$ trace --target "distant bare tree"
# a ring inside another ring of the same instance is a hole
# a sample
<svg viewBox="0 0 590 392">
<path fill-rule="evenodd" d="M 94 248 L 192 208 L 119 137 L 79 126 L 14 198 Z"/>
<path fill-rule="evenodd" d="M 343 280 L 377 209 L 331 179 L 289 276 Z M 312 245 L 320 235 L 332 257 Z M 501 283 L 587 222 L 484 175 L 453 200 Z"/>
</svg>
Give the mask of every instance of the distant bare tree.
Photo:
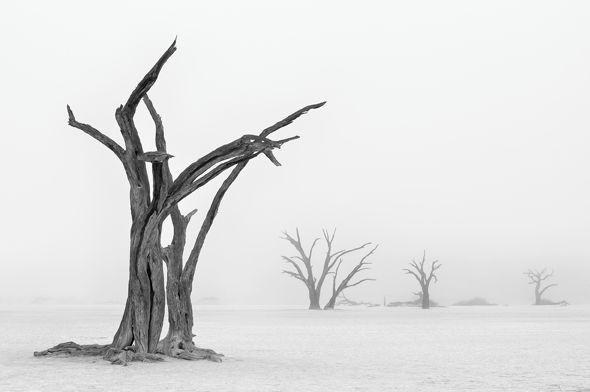
<svg viewBox="0 0 590 392">
<path fill-rule="evenodd" d="M 420 285 L 422 292 L 417 294 L 417 296 L 421 294 L 422 306 L 423 309 L 428 309 L 430 305 L 429 286 L 433 278 L 436 283 L 438 280 L 435 271 L 440 268 L 441 264 L 436 260 L 431 263 L 430 272 L 427 272 L 425 269 L 426 255 L 424 250 L 422 261 L 418 264 L 413 258 L 410 264 L 410 269 L 403 269 L 406 273 L 414 276 L 418 281 Z"/>
<path fill-rule="evenodd" d="M 342 264 L 343 256 L 350 253 L 363 249 L 372 244 L 369 242 L 355 248 L 336 251 L 333 251 L 333 245 L 336 229 L 331 235 L 325 230 L 323 230 L 323 236 L 326 242 L 327 249 L 325 254 L 321 272 L 318 279 L 313 272 L 312 259 L 313 251 L 317 243 L 320 239 L 316 237 L 307 253 L 304 249 L 298 228 L 296 231 L 296 236 L 294 237 L 285 232 L 283 238 L 293 245 L 299 254 L 291 257 L 286 256 L 282 256 L 283 260 L 294 268 L 291 270 L 283 270 L 284 273 L 304 283 L 308 291 L 309 299 L 309 309 L 321 309 L 320 304 L 321 291 L 326 277 L 330 274 L 334 274 L 332 297 L 323 309 L 333 309 L 338 295 L 347 288 L 355 286 L 366 281 L 373 280 L 367 278 L 351 283 L 354 276 L 358 273 L 367 269 L 368 262 L 365 260 L 376 250 L 377 246 L 372 248 L 340 283 L 336 285 L 337 275 Z"/>
<path fill-rule="evenodd" d="M 552 270 L 549 274 L 546 268 L 540 271 L 536 270 L 529 270 L 524 273 L 529 279 L 529 284 L 535 284 L 535 305 L 540 305 L 557 304 L 557 303 L 543 299 L 542 296 L 548 289 L 558 285 L 555 283 L 549 284 L 543 287 L 543 283 L 542 282 L 552 277 L 554 273 Z"/>
</svg>

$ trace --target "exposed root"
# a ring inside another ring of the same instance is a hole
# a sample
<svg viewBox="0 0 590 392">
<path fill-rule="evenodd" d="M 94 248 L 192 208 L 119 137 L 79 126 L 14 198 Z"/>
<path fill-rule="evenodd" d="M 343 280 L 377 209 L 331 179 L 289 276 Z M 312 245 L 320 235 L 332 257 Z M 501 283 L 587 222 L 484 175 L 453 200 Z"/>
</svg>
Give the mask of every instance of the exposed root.
<svg viewBox="0 0 590 392">
<path fill-rule="evenodd" d="M 106 352 L 103 358 L 113 364 L 127 366 L 129 362 L 155 362 L 164 361 L 163 357 L 157 354 L 149 353 L 139 353 L 135 352 L 135 348 L 131 346 L 126 347 L 122 350 L 111 348 Z"/>
<path fill-rule="evenodd" d="M 162 340 L 159 345 L 157 354 L 151 353 L 139 353 L 135 351 L 135 347 L 131 346 L 120 349 L 113 348 L 109 345 L 100 345 L 96 344 L 82 345 L 72 342 L 61 343 L 44 351 L 34 352 L 35 357 L 51 356 L 60 357 L 64 357 L 69 356 L 73 357 L 88 356 L 86 357 L 94 356 L 101 357 L 113 364 L 127 366 L 129 362 L 156 362 L 164 360 L 163 355 L 175 358 L 187 360 L 207 360 L 215 362 L 221 362 L 223 355 L 210 349 L 198 348 L 192 342 L 186 343 L 176 340 L 174 345 L 166 344 L 167 340 Z"/>
<path fill-rule="evenodd" d="M 222 362 L 223 354 L 217 353 L 210 349 L 194 348 L 190 351 L 183 350 L 178 352 L 175 357 L 180 359 L 191 360 L 207 360 L 215 362 Z"/>
<path fill-rule="evenodd" d="M 134 347 L 126 347 L 122 350 L 113 348 L 109 345 L 100 345 L 96 344 L 86 345 L 80 345 L 74 342 L 65 342 L 43 351 L 33 353 L 35 357 L 48 356 L 56 356 L 60 357 L 71 356 L 75 357 L 82 356 L 99 356 L 112 363 L 125 366 L 130 362 L 134 361 L 149 362 L 163 361 L 163 357 L 157 354 L 143 353 L 136 353 Z"/>
<path fill-rule="evenodd" d="M 34 352 L 34 356 L 38 357 L 43 356 L 104 356 L 109 349 L 111 345 L 100 345 L 96 344 L 86 345 L 80 345 L 71 341 L 69 342 L 61 343 L 44 351 Z"/>
<path fill-rule="evenodd" d="M 157 352 L 173 358 L 188 360 L 208 360 L 214 362 L 222 362 L 223 355 L 214 351 L 214 350 L 196 347 L 192 341 L 187 341 L 177 336 L 168 336 L 159 342 Z"/>
</svg>

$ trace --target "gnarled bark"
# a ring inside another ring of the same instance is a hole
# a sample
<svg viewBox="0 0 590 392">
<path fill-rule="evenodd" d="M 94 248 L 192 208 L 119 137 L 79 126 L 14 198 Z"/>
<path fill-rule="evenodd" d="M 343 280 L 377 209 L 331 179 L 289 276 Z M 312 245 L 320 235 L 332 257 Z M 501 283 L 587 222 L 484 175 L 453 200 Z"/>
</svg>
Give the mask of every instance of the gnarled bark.
<svg viewBox="0 0 590 392">
<path fill-rule="evenodd" d="M 135 88 L 124 105 L 116 109 L 115 117 L 124 141 L 125 148 L 90 125 L 78 122 L 68 105 L 69 124 L 91 136 L 112 151 L 121 162 L 128 180 L 131 217 L 128 294 L 124 313 L 112 343 L 99 349 L 93 345 L 81 345 L 71 342 L 34 354 L 38 356 L 63 354 L 80 355 L 102 355 L 113 363 L 126 363 L 130 360 L 154 360 L 158 353 L 180 358 L 220 360 L 220 355 L 210 350 L 197 348 L 193 341 L 193 316 L 190 296 L 199 255 L 225 193 L 251 159 L 263 154 L 276 165 L 280 165 L 272 151 L 285 143 L 298 138 L 298 136 L 276 141 L 267 138 L 274 132 L 289 124 L 308 111 L 323 106 L 325 102 L 304 107 L 271 126 L 262 130 L 259 135 L 247 134 L 214 150 L 193 162 L 174 179 L 167 162 L 173 156 L 167 153 L 162 120 L 147 94 L 156 81 L 164 65 L 176 50 L 176 39 Z M 232 170 L 217 192 L 202 223 L 200 231 L 187 262 L 183 266 L 183 254 L 186 241 L 186 227 L 195 211 L 183 216 L 178 207 L 179 202 L 228 170 Z M 143 100 L 155 124 L 156 151 L 145 152 L 134 121 L 137 106 Z M 172 243 L 164 249 L 161 244 L 162 223 L 169 218 L 173 221 L 174 233 Z M 165 338 L 160 340 L 166 304 L 168 308 L 169 333 Z M 164 279 L 163 262 L 167 263 L 167 275 Z M 148 175 L 148 163 L 151 167 L 152 185 Z"/>
</svg>

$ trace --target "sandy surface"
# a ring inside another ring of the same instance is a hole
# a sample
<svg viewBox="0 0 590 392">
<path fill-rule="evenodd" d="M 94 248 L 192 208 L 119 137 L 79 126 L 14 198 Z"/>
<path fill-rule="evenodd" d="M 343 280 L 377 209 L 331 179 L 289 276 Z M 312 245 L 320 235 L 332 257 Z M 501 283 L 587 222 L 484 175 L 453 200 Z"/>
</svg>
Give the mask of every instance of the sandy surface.
<svg viewBox="0 0 590 392">
<path fill-rule="evenodd" d="M 329 312 L 311 311 L 288 308 L 243 308 L 201 307 L 196 310 L 197 341 L 200 346 L 214 349 L 228 356 L 223 363 L 191 362 L 169 359 L 162 363 L 134 363 L 127 367 L 113 366 L 100 359 L 63 358 L 34 358 L 31 353 L 70 339 L 79 343 L 108 343 L 117 326 L 122 309 L 117 306 L 55 307 L 0 309 L 0 391 L 129 391 L 133 389 L 145 391 L 467 391 L 590 391 L 590 307 L 448 307 L 428 310 L 395 308 L 345 309 Z"/>
</svg>

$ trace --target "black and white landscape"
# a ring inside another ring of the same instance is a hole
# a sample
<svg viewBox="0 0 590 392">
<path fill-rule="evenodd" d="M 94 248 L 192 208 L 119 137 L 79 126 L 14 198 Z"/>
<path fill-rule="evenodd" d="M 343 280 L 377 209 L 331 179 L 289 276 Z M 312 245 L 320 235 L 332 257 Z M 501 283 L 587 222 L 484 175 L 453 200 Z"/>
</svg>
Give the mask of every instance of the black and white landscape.
<svg viewBox="0 0 590 392">
<path fill-rule="evenodd" d="M 590 132 L 590 6 L 583 2 L 496 1 L 406 2 L 266 1 L 188 2 L 57 2 L 4 3 L 0 14 L 2 91 L 0 95 L 4 126 L 0 287 L 0 391 L 590 391 L 590 249 Z"/>
</svg>

